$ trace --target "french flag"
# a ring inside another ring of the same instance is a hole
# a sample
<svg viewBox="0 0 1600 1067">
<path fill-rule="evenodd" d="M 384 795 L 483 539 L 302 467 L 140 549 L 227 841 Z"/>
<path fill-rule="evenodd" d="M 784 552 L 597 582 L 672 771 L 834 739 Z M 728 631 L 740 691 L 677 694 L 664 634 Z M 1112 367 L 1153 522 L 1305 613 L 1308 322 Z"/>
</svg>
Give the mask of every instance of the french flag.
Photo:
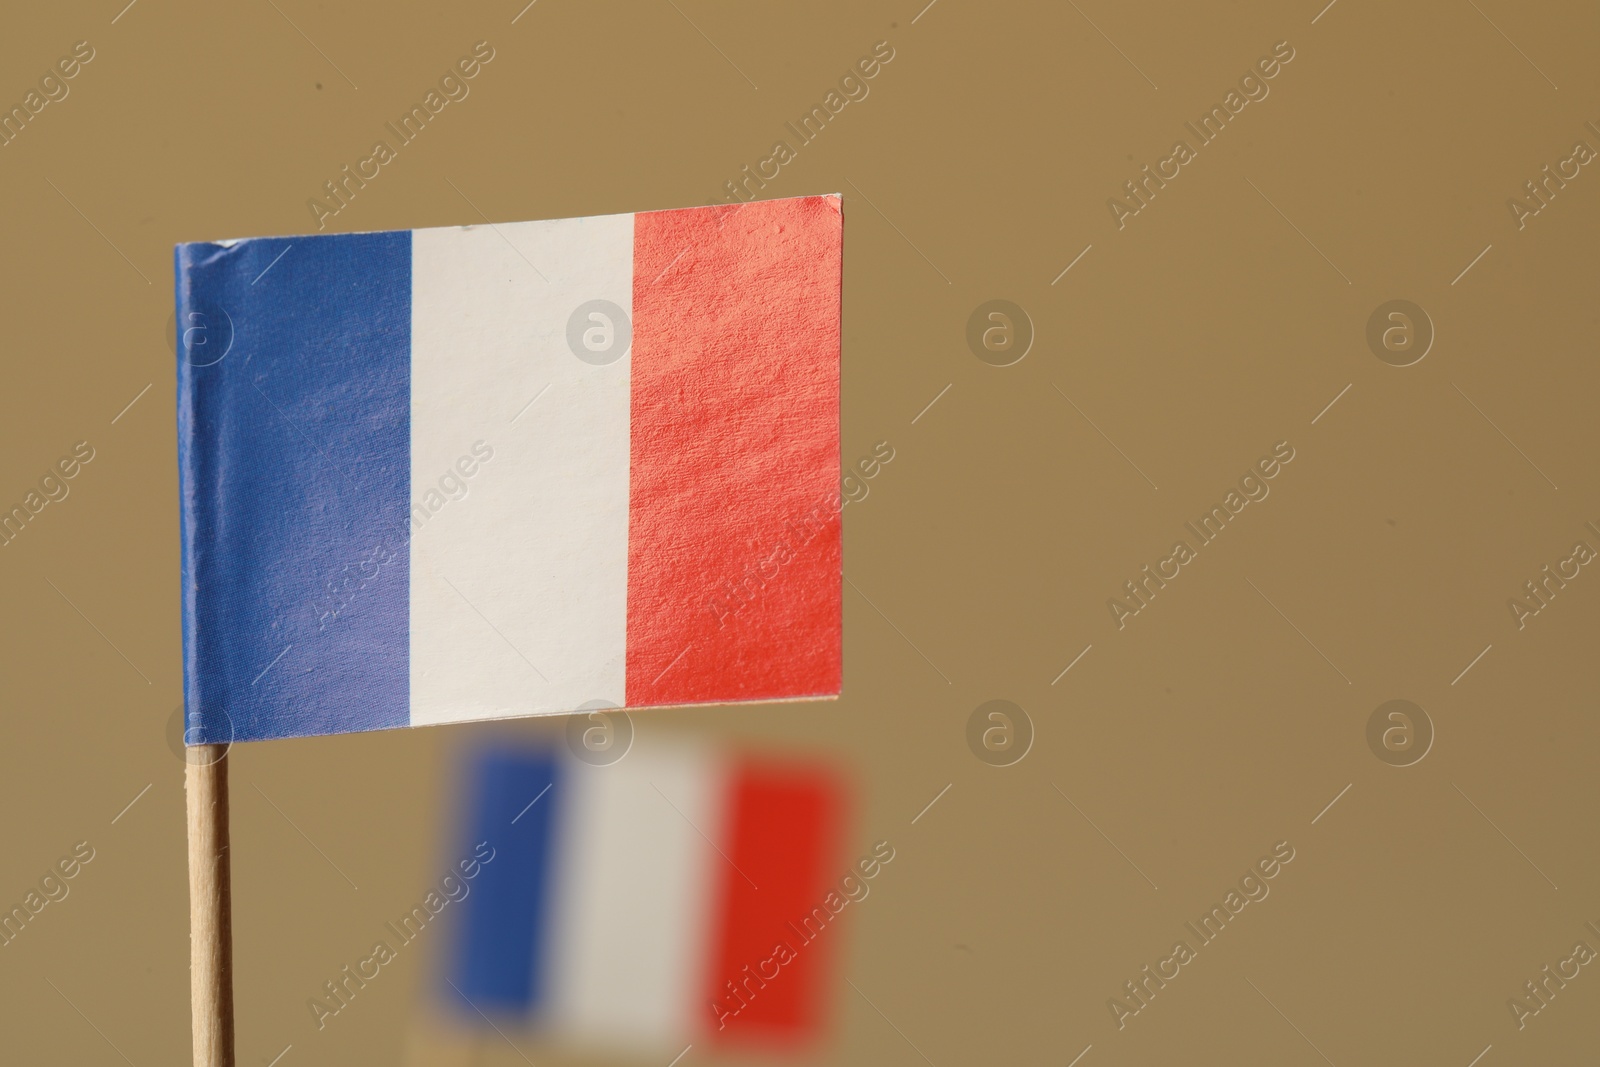
<svg viewBox="0 0 1600 1067">
<path fill-rule="evenodd" d="M 176 250 L 180 482 L 187 743 L 266 739 L 572 711 L 601 703 L 625 707 L 837 696 L 841 678 L 841 531 L 839 515 L 839 351 L 842 212 L 837 195 L 541 222 L 180 245 Z"/>
<path fill-rule="evenodd" d="M 831 987 L 826 980 L 838 942 L 838 880 L 848 861 L 840 843 L 846 804 L 842 783 L 826 765 L 768 761 L 682 742 L 636 747 L 616 763 L 598 767 L 549 750 L 501 745 L 480 750 L 466 767 L 467 814 L 458 847 L 465 856 L 485 842 L 493 853 L 452 918 L 456 925 L 440 990 L 458 1018 L 467 1023 L 525 1023 L 563 1042 L 590 1047 L 674 1052 L 688 1044 L 805 1045 L 820 1037 Z"/>
</svg>

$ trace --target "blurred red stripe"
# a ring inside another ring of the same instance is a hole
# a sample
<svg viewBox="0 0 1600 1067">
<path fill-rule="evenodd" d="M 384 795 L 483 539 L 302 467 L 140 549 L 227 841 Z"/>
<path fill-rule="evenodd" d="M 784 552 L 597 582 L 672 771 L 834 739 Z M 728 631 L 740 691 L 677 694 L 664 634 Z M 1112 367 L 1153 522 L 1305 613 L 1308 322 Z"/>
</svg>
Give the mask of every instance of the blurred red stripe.
<svg viewBox="0 0 1600 1067">
<path fill-rule="evenodd" d="M 824 984 L 839 932 L 833 928 L 839 917 L 828 908 L 829 893 L 836 894 L 844 800 L 838 781 L 823 769 L 748 763 L 737 768 L 730 781 L 730 816 L 723 847 L 729 862 L 721 865 L 711 946 L 706 1023 L 712 1039 L 787 1044 L 807 1042 L 820 1035 L 828 990 Z"/>
</svg>

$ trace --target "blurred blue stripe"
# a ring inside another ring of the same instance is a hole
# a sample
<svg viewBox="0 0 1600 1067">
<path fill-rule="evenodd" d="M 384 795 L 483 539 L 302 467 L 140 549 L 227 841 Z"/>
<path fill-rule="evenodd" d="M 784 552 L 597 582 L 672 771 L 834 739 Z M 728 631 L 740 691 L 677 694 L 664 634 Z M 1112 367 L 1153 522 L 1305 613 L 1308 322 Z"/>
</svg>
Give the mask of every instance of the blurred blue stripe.
<svg viewBox="0 0 1600 1067">
<path fill-rule="evenodd" d="M 493 858 L 484 865 L 458 915 L 457 938 L 448 972 L 455 989 L 446 988 L 445 995 L 470 1014 L 530 1015 L 545 997 L 547 981 L 544 964 L 551 933 L 546 919 L 553 876 L 553 853 L 557 808 L 562 798 L 557 761 L 552 752 L 498 747 L 480 750 L 468 763 L 466 788 L 470 799 L 466 825 L 468 836 L 457 850 L 467 856 L 482 841 L 494 848 Z"/>
</svg>

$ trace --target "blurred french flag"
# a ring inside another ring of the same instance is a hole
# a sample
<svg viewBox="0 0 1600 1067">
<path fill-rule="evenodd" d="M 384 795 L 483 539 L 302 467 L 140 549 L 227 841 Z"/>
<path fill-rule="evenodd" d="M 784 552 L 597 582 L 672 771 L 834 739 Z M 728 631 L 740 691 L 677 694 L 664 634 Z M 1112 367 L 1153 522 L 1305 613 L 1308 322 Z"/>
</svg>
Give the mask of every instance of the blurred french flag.
<svg viewBox="0 0 1600 1067">
<path fill-rule="evenodd" d="M 457 913 L 440 991 L 459 1022 L 527 1025 L 564 1043 L 605 1050 L 676 1050 L 690 1044 L 807 1045 L 822 1035 L 838 915 L 824 906 L 847 862 L 841 839 L 847 798 L 833 768 L 815 763 L 774 762 L 708 746 L 679 743 L 638 746 L 612 765 L 594 766 L 555 749 L 501 744 L 474 751 L 464 770 L 465 813 L 461 849 L 486 840 L 496 850 Z"/>
</svg>

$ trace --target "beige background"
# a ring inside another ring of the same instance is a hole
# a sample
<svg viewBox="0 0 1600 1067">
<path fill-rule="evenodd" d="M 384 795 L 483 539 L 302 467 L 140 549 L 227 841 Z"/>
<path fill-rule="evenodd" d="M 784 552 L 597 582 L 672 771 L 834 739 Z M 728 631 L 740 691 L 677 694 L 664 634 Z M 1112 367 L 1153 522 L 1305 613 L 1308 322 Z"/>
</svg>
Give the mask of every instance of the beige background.
<svg viewBox="0 0 1600 1067">
<path fill-rule="evenodd" d="M 9 906 L 78 840 L 97 856 L 0 957 L 6 1063 L 180 1063 L 189 1054 L 182 772 L 164 730 L 181 697 L 170 261 L 175 241 L 312 230 L 305 203 L 480 39 L 498 53 L 471 88 L 329 225 L 357 231 L 543 217 L 703 204 L 882 39 L 896 57 L 762 195 L 843 192 L 847 216 L 844 458 L 887 438 L 898 454 L 847 512 L 846 695 L 841 702 L 636 715 L 639 741 L 686 733 L 834 754 L 860 776 L 854 843 L 888 837 L 900 852 L 844 935 L 831 1040 L 812 1063 L 1132 1063 L 1573 1064 L 1592 1061 L 1600 1031 L 1600 975 L 1591 964 L 1519 1032 L 1505 1002 L 1600 923 L 1594 660 L 1600 581 L 1588 568 L 1519 632 L 1505 602 L 1600 522 L 1594 346 L 1600 177 L 1590 165 L 1519 231 L 1505 203 L 1600 121 L 1594 6 L 1486 1 L 1187 4 L 880 2 L 775 7 L 690 0 L 627 3 L 335 4 L 272 0 L 219 5 L 102 1 L 9 9 L 0 38 L 0 100 L 14 101 L 81 38 L 97 55 L 1 156 L 5 389 L 0 394 L 0 502 L 20 501 L 51 462 L 87 438 L 97 457 L 0 557 L 2 900 Z M 240 747 L 233 756 L 239 1061 L 243 1065 L 394 1063 L 415 1039 L 427 958 L 406 958 L 319 1034 L 303 1003 L 434 877 L 452 755 L 480 730 L 459 727 Z M 1297 456 L 1229 529 L 1120 632 L 1104 603 L 1281 439 Z M 1297 856 L 1228 930 L 1120 1032 L 1105 1005 L 1279 840 Z M 1297 55 L 1226 131 L 1119 232 L 1105 203 L 1283 39 Z M 1425 360 L 1395 369 L 1367 350 L 1366 319 L 1391 298 L 1419 303 L 1438 332 Z M 1038 336 L 1022 362 L 996 369 L 967 350 L 967 317 L 993 297 L 1024 307 Z M 1421 704 L 1438 733 L 1423 761 L 1397 769 L 1367 748 L 1367 717 L 1394 697 Z M 1026 708 L 1037 738 L 1015 766 L 986 766 L 964 739 L 971 710 L 998 697 Z M 522 1063 L 504 1043 L 483 1043 L 479 1063 Z"/>
</svg>

